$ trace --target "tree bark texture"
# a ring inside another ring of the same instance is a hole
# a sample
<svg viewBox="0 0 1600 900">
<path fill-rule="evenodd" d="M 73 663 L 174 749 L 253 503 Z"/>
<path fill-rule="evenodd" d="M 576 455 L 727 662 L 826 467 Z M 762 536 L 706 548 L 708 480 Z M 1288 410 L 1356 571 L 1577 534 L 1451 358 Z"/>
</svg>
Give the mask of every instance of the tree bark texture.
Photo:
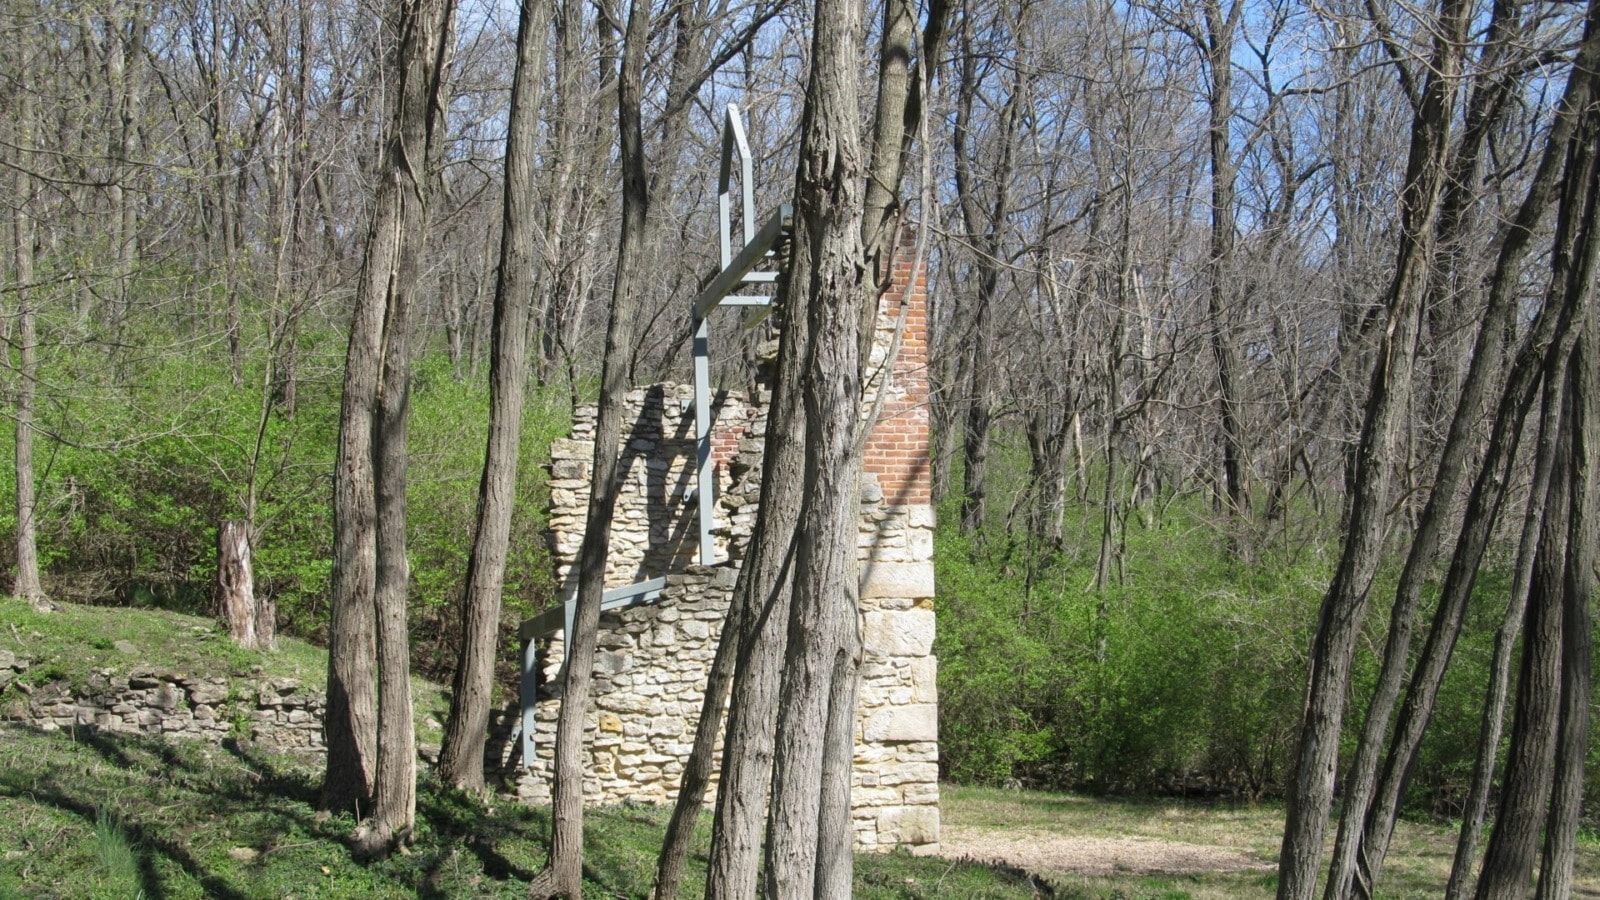
<svg viewBox="0 0 1600 900">
<path fill-rule="evenodd" d="M 17 323 L 17 359 L 14 414 L 15 442 L 14 465 L 17 530 L 15 540 L 17 563 L 12 595 L 27 600 L 36 608 L 48 608 L 40 577 L 37 547 L 37 512 L 33 460 L 34 410 L 38 375 L 36 322 L 33 299 L 35 233 L 32 212 L 33 181 L 24 151 L 32 142 L 33 109 L 31 92 L 24 67 L 15 111 L 15 140 L 18 163 L 14 168 L 13 231 L 13 257 Z"/>
<path fill-rule="evenodd" d="M 1520 266 L 1529 251 L 1533 233 L 1544 213 L 1565 159 L 1564 146 L 1573 124 L 1571 115 L 1560 115 L 1537 172 L 1500 247 L 1486 305 L 1469 365 L 1439 458 L 1433 485 L 1413 536 L 1395 594 L 1378 683 L 1371 698 L 1356 755 L 1347 777 L 1338 837 L 1325 894 L 1328 898 L 1345 897 L 1351 888 L 1382 751 L 1410 657 L 1415 618 L 1424 583 L 1430 573 L 1460 484 L 1471 476 L 1469 459 L 1491 388 L 1503 369 L 1504 335 L 1516 310 L 1515 294 Z M 1476 162 L 1488 130 L 1487 114 L 1473 117 L 1453 164 L 1449 191 L 1461 194 L 1460 181 L 1475 178 Z M 1497 83 L 1475 85 L 1474 108 L 1490 102 L 1480 96 L 1500 89 Z M 1497 5 L 1494 31 L 1505 40 L 1507 10 Z M 1440 224 L 1458 232 L 1462 213 L 1458 210 Z M 1434 292 L 1450 275 L 1436 272 L 1433 279 Z M 1442 243 L 1460 241 L 1460 233 L 1443 235 Z M 1465 202 L 1456 197 L 1447 207 Z"/>
<path fill-rule="evenodd" d="M 529 885 L 528 897 L 580 896 L 582 888 L 583 818 L 582 738 L 590 693 L 610 530 L 618 491 L 618 447 L 625 394 L 631 384 L 631 362 L 644 274 L 641 270 L 649 202 L 641 123 L 644 60 L 651 13 L 646 2 L 635 0 L 630 6 L 618 87 L 618 112 L 623 178 L 623 212 L 595 433 L 590 499 L 580 560 L 575 615 L 562 677 L 562 698 L 557 725 L 552 838 L 549 865 Z"/>
<path fill-rule="evenodd" d="M 1212 186 L 1210 250 L 1208 265 L 1208 310 L 1211 345 L 1217 367 L 1222 438 L 1222 457 L 1226 508 L 1231 517 L 1249 513 L 1250 503 L 1242 421 L 1240 411 L 1243 368 L 1235 341 L 1233 260 L 1236 241 L 1235 200 L 1236 164 L 1231 150 L 1230 131 L 1233 123 L 1232 64 L 1234 38 L 1244 5 L 1242 0 L 1235 0 L 1225 12 L 1219 0 L 1206 0 L 1202 7 L 1207 30 L 1202 48 L 1210 81 L 1208 104 L 1208 147 Z M 1234 529 L 1233 548 L 1238 551 L 1238 529 Z"/>
<path fill-rule="evenodd" d="M 427 235 L 431 163 L 437 158 L 444 127 L 444 77 L 453 44 L 453 0 L 397 0 L 387 13 L 398 43 L 389 62 L 394 91 L 348 346 L 335 485 L 335 557 L 329 656 L 329 694 L 324 730 L 329 750 L 321 805 L 332 811 L 371 812 L 357 834 L 358 851 L 376 852 L 405 837 L 414 816 L 415 755 L 409 687 L 409 654 L 405 618 L 409 571 L 405 555 L 406 418 L 409 395 L 409 311 Z"/>
<path fill-rule="evenodd" d="M 223 614 L 228 625 L 230 636 L 239 646 L 248 649 L 273 649 L 275 634 L 275 625 L 270 604 L 256 594 L 254 585 L 249 523 L 242 520 L 225 520 L 218 525 L 218 586 Z"/>
<path fill-rule="evenodd" d="M 849 806 L 855 706 L 861 645 L 857 607 L 856 536 L 859 518 L 861 359 L 858 331 L 871 291 L 861 247 L 864 169 L 857 130 L 857 56 L 864 9 L 856 0 L 818 0 L 795 194 L 796 228 L 806 233 L 805 254 L 790 263 L 807 274 L 809 339 L 803 394 L 806 417 L 804 499 L 797 531 L 794 588 L 774 761 L 773 788 L 766 855 L 765 892 L 768 897 L 844 897 L 851 892 L 853 832 Z"/>
<path fill-rule="evenodd" d="M 1595 266 L 1595 208 L 1591 198 L 1596 188 L 1595 115 L 1585 102 L 1580 122 L 1566 145 L 1550 280 L 1542 308 L 1520 347 L 1500 399 L 1483 466 L 1473 488 L 1433 622 L 1414 670 L 1368 818 L 1358 858 L 1360 883 L 1370 888 L 1379 874 L 1415 758 L 1466 611 L 1467 602 L 1506 487 L 1526 413 L 1533 404 L 1540 383 L 1560 378 L 1561 365 L 1576 338 L 1574 329 L 1581 326 L 1579 307 Z"/>
<path fill-rule="evenodd" d="M 1476 894 L 1478 898 L 1519 898 L 1525 896 L 1531 883 L 1554 773 L 1556 740 L 1560 717 L 1560 685 L 1562 661 L 1562 593 L 1570 494 L 1569 471 L 1571 442 L 1567 430 L 1570 420 L 1561 425 L 1545 502 L 1538 556 L 1535 562 L 1525 625 L 1515 713 L 1501 797 Z M 1546 409 L 1546 416 L 1570 418 L 1559 409 Z"/>
<path fill-rule="evenodd" d="M 1566 394 L 1570 427 L 1569 498 L 1567 549 L 1563 578 L 1561 707 L 1550 815 L 1546 826 L 1538 892 L 1539 900 L 1555 900 L 1572 896 L 1578 828 L 1581 814 L 1590 721 L 1592 638 L 1591 600 L 1596 584 L 1595 567 L 1600 537 L 1600 475 L 1600 379 L 1597 375 L 1600 329 L 1590 302 L 1585 331 L 1569 360 Z"/>
<path fill-rule="evenodd" d="M 1458 0 L 1443 0 L 1427 84 L 1415 117 L 1401 203 L 1402 224 L 1396 266 L 1385 299 L 1385 325 L 1372 372 L 1357 451 L 1345 543 L 1335 575 L 1322 603 L 1312 649 L 1308 694 L 1287 802 L 1287 818 L 1280 860 L 1279 900 L 1309 900 L 1315 890 L 1332 796 L 1338 747 L 1352 658 L 1383 547 L 1395 449 L 1402 420 L 1409 401 L 1422 295 L 1427 285 L 1432 238 L 1443 186 L 1456 84 L 1471 5 Z"/>
<path fill-rule="evenodd" d="M 1001 257 L 1004 236 L 1012 214 L 1012 172 L 1023 110 L 1024 78 L 1020 71 L 1007 70 L 1012 79 L 1001 116 L 1000 155 L 988 179 L 995 185 L 986 205 L 972 167 L 977 161 L 973 116 L 980 89 L 979 55 L 971 46 L 973 26 L 969 9 L 964 16 L 959 38 L 964 48 L 953 139 L 955 185 L 966 236 L 975 249 L 976 296 L 972 299 L 971 342 L 963 432 L 962 534 L 981 532 L 987 512 L 987 470 L 993 414 L 995 370 L 991 362 L 1000 279 L 1005 263 Z"/>
<path fill-rule="evenodd" d="M 462 639 L 452 686 L 452 702 L 438 765 L 440 778 L 462 789 L 477 791 L 484 789 L 484 757 L 505 572 L 515 500 L 523 411 L 528 374 L 527 351 L 530 301 L 534 290 L 536 193 L 534 172 L 540 90 L 550 12 L 548 0 L 525 0 L 521 5 L 506 154 L 506 176 L 499 261 L 493 305 L 493 342 L 490 361 L 490 419 L 485 461 L 479 487 L 476 524 L 461 613 Z"/>
</svg>

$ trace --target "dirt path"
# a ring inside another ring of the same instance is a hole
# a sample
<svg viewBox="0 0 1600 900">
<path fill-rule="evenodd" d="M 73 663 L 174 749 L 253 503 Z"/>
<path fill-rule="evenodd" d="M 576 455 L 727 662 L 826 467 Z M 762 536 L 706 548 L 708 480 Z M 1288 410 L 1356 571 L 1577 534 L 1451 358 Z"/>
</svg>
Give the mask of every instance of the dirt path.
<svg viewBox="0 0 1600 900">
<path fill-rule="evenodd" d="M 1270 871 L 1276 865 L 1224 847 L 1140 837 L 1101 837 L 1067 836 L 1041 831 L 998 831 L 946 826 L 941 833 L 941 855 L 950 858 L 964 858 L 993 863 L 998 863 L 1033 872 L 1053 871 L 1092 876 L 1123 874 L 1160 875 L 1183 875 L 1217 872 Z"/>
</svg>

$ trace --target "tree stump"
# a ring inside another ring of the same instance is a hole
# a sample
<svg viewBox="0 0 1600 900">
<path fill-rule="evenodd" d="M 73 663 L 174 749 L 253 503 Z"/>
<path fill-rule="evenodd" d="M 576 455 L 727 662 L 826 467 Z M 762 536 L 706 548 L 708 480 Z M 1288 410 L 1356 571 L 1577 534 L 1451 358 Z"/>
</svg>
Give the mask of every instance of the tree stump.
<svg viewBox="0 0 1600 900">
<path fill-rule="evenodd" d="M 272 649 L 275 642 L 275 604 L 257 599 L 254 589 L 248 522 L 240 520 L 223 520 L 218 528 L 218 584 L 220 604 L 231 637 L 242 647 L 249 649 Z"/>
</svg>

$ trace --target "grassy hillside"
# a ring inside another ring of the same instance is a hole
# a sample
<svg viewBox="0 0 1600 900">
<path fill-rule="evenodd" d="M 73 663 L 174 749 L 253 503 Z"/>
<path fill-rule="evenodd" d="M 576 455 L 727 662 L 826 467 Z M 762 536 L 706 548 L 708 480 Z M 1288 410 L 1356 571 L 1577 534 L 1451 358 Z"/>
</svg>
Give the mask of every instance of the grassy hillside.
<svg viewBox="0 0 1600 900">
<path fill-rule="evenodd" d="M 0 897 L 432 897 L 520 896 L 548 850 L 548 811 L 497 800 L 488 804 L 446 789 L 424 774 L 419 793 L 417 840 L 410 853 L 368 865 L 354 862 L 345 845 L 353 820 L 321 817 L 314 810 L 321 770 L 304 762 L 231 743 L 225 747 L 78 731 L 48 734 L 17 724 L 0 725 L 0 841 Z M 31 662 L 18 681 L 30 685 L 83 678 L 94 668 L 155 667 L 197 676 L 294 677 L 311 687 L 322 685 L 326 663 L 322 650 L 289 638 L 278 653 L 255 653 L 234 648 L 214 621 L 168 612 L 68 605 L 52 614 L 35 614 L 25 603 L 0 598 L 0 648 Z M 647 892 L 668 809 L 616 808 L 590 814 L 586 877 L 596 897 L 643 897 Z M 860 859 L 857 896 L 892 898 L 955 896 L 1008 898 L 1034 896 L 1028 878 L 991 867 L 901 856 Z M 417 681 L 419 739 L 426 744 L 447 703 L 440 688 Z M 688 893 L 700 892 L 707 827 L 691 869 Z M 15 684 L 0 691 L 0 709 L 22 696 Z"/>
</svg>

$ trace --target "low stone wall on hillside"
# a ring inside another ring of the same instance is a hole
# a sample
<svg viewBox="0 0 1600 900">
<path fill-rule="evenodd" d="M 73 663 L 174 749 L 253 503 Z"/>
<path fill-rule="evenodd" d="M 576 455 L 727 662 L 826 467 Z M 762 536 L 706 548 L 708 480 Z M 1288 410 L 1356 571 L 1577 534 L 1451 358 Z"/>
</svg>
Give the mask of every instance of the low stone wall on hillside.
<svg viewBox="0 0 1600 900">
<path fill-rule="evenodd" d="M 56 680 L 32 687 L 15 679 L 29 668 L 29 660 L 0 650 L 0 718 L 50 731 L 81 727 L 112 733 L 192 739 L 219 743 L 233 737 L 273 751 L 320 754 L 323 749 L 322 720 L 325 695 L 287 678 L 257 678 L 195 677 L 148 667 L 134 667 L 125 673 L 109 668 L 91 670 L 82 687 L 76 689 L 69 680 Z"/>
</svg>

